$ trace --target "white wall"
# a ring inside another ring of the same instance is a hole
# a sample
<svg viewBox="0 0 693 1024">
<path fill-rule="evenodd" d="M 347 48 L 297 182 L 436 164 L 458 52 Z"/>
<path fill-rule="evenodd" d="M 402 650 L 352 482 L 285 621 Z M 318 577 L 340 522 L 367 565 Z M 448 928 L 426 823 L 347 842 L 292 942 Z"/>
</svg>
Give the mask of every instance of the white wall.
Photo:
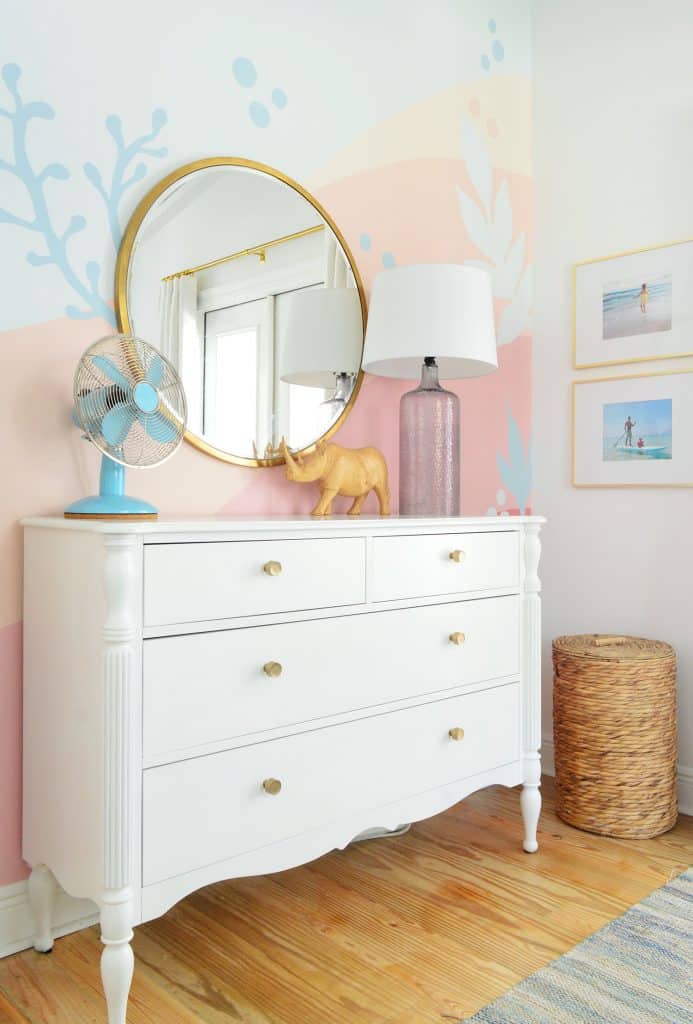
<svg viewBox="0 0 693 1024">
<path fill-rule="evenodd" d="M 693 236 L 693 5 L 690 0 L 662 0 L 658 3 L 582 0 L 581 4 L 535 0 L 533 35 L 536 278 L 534 336 L 534 433 L 536 454 L 534 508 L 547 515 L 543 562 L 545 634 L 545 736 L 551 736 L 551 637 L 564 633 L 616 631 L 663 639 L 675 644 L 679 657 L 681 798 L 689 813 L 693 809 L 693 490 L 641 489 L 574 489 L 570 483 L 570 388 L 571 380 L 693 366 L 693 359 L 580 371 L 571 370 L 573 262 Z"/>
</svg>

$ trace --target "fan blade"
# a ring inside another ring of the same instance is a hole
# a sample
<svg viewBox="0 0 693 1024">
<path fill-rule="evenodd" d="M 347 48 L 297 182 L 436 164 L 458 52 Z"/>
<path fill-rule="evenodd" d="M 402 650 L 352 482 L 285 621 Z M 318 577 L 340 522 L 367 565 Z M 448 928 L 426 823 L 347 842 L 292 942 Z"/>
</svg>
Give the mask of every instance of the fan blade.
<svg viewBox="0 0 693 1024">
<path fill-rule="evenodd" d="M 163 378 L 164 370 L 164 366 L 163 362 L 159 356 L 155 356 L 148 368 L 146 374 L 146 381 L 156 388 L 160 386 Z"/>
<path fill-rule="evenodd" d="M 99 433 L 102 414 L 104 410 L 108 410 L 124 398 L 122 390 L 112 384 L 77 396 L 72 414 L 72 419 L 75 425 L 91 434 Z"/>
<path fill-rule="evenodd" d="M 166 444 L 176 440 L 179 435 L 179 431 L 175 423 L 159 411 L 151 415 L 139 414 L 138 418 L 151 438 L 157 442 Z"/>
<path fill-rule="evenodd" d="M 130 382 L 107 357 L 96 355 L 92 357 L 92 363 L 100 369 L 105 375 L 110 380 L 117 384 L 127 392 L 130 388 Z"/>
<path fill-rule="evenodd" d="M 120 404 L 114 407 L 105 415 L 101 424 L 101 433 L 110 446 L 117 447 L 122 444 L 130 430 L 136 418 L 136 413 L 127 406 Z"/>
</svg>

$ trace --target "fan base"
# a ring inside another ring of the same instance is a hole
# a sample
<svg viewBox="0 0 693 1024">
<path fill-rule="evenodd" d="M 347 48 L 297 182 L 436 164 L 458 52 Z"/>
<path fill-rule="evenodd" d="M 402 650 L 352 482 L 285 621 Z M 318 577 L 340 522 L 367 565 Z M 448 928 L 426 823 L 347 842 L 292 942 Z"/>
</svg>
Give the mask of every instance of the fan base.
<svg viewBox="0 0 693 1024">
<path fill-rule="evenodd" d="M 148 520 L 158 520 L 158 513 L 137 513 L 115 514 L 93 513 L 76 513 L 64 512 L 64 518 L 75 519 L 98 520 L 123 521 L 133 520 L 137 521 Z"/>
<path fill-rule="evenodd" d="M 141 499 L 132 497 L 123 493 L 124 467 L 116 463 L 105 455 L 102 462 L 100 493 L 71 503 L 64 511 L 64 515 L 69 518 L 121 520 L 135 520 L 156 519 L 158 515 L 157 507 Z"/>
</svg>

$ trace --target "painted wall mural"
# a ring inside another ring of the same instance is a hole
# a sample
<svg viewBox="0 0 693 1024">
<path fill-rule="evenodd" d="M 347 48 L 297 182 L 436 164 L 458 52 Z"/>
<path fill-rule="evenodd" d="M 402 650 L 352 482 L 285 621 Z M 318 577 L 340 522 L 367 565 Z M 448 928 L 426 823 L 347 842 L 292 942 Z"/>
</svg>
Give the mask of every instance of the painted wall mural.
<svg viewBox="0 0 693 1024">
<path fill-rule="evenodd" d="M 246 156 L 276 166 L 309 187 L 341 226 L 368 290 L 378 271 L 413 262 L 471 262 L 492 273 L 499 339 L 500 370 L 486 378 L 452 384 L 462 401 L 462 503 L 466 514 L 513 514 L 531 503 L 530 410 L 531 216 L 529 0 L 461 0 L 455 5 L 436 0 L 402 16 L 398 0 L 330 6 L 315 0 L 295 0 L 289 17 L 281 0 L 269 0 L 259 11 L 239 1 L 169 1 L 165 26 L 158 19 L 159 6 L 123 0 L 107 34 L 94 22 L 89 0 L 72 0 L 70 26 L 46 0 L 22 0 L 4 28 L 0 95 L 0 259 L 4 285 L 0 313 L 0 455 L 3 484 L 0 501 L 0 885 L 25 876 L 20 854 L 21 758 L 21 515 L 60 512 L 66 503 L 95 489 L 99 457 L 70 423 L 71 382 L 76 360 L 88 343 L 113 329 L 112 280 L 120 235 L 134 206 L 155 181 L 180 164 L 212 153 Z M 175 459 L 130 481 L 131 490 L 158 505 L 163 515 L 308 512 L 313 496 L 286 483 L 282 470 L 253 470 L 221 464 L 185 445 Z M 397 492 L 397 405 L 410 383 L 367 376 L 354 410 L 336 438 L 345 445 L 377 444 L 391 466 L 393 495 Z M 203 60 L 191 47 L 204 45 Z"/>
</svg>

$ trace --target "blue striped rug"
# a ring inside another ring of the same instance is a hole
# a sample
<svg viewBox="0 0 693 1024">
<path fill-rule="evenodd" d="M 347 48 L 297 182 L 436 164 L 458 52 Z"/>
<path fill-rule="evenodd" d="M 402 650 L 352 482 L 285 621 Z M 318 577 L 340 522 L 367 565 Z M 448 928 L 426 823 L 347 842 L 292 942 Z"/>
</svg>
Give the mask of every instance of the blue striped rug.
<svg viewBox="0 0 693 1024">
<path fill-rule="evenodd" d="M 505 995 L 467 1020 L 467 1024 L 625 1024 L 691 1024 L 693 1020 L 693 868 L 684 873 L 546 967 L 527 978 Z"/>
</svg>

